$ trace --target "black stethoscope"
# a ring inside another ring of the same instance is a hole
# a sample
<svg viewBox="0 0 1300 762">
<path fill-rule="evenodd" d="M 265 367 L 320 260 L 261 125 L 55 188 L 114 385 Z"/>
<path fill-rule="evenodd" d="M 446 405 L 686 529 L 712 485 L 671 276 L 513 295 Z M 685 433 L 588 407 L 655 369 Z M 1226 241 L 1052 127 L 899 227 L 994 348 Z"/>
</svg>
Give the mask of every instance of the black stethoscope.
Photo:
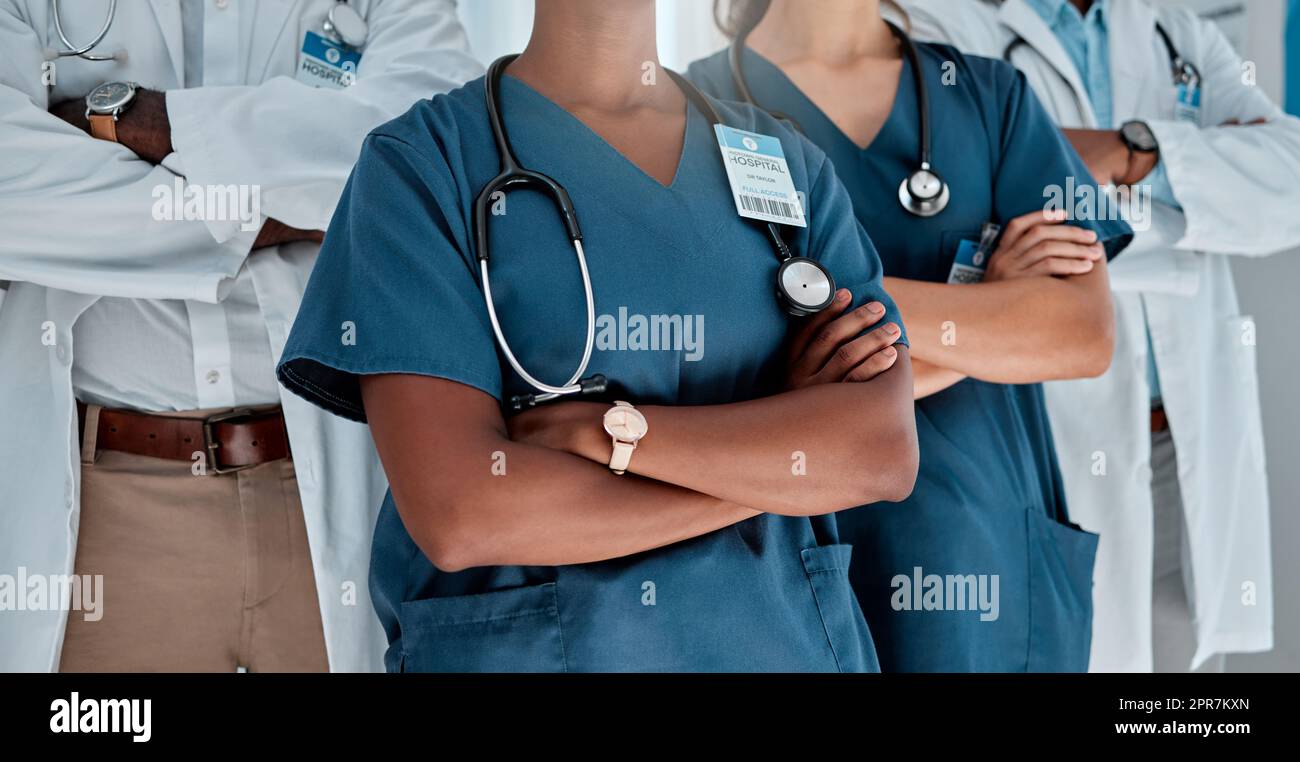
<svg viewBox="0 0 1300 762">
<path fill-rule="evenodd" d="M 105 19 L 100 29 L 88 44 L 78 46 L 70 41 L 63 28 L 59 0 L 51 0 L 52 17 L 57 35 L 64 46 L 63 50 L 46 52 L 47 60 L 74 56 L 90 61 L 125 60 L 125 50 L 106 55 L 93 53 L 107 35 L 115 20 L 117 0 L 110 0 Z M 361 48 L 365 43 L 368 32 L 367 23 L 358 11 L 349 5 L 348 0 L 338 0 L 328 13 L 323 27 L 326 32 L 342 43 L 354 48 Z"/>
<path fill-rule="evenodd" d="M 915 45 L 904 31 L 890 22 L 885 22 L 899 42 L 912 68 L 919 114 L 919 167 L 902 180 L 898 195 L 900 203 L 908 212 L 921 217 L 932 217 L 943 211 L 950 201 L 950 188 L 933 165 L 928 91 Z M 737 36 L 730 48 L 728 56 L 734 86 L 743 101 L 762 108 L 750 91 L 743 69 L 742 57 L 748 33 Z M 779 112 L 770 112 L 774 117 L 788 121 L 802 131 L 798 123 L 790 117 Z"/>
<path fill-rule="evenodd" d="M 1197 66 L 1182 57 L 1165 28 L 1160 23 L 1156 21 L 1155 28 L 1167 52 L 1172 72 L 1173 81 L 1174 85 L 1184 85 L 1191 89 L 1196 89 L 1201 81 L 1201 75 Z M 1022 36 L 1016 35 L 1006 47 L 1003 52 L 1003 60 L 1009 63 L 1013 63 L 1012 58 L 1016 50 L 1023 46 L 1028 47 L 1036 51 Z M 1057 71 L 1072 92 L 1068 78 L 1053 66 L 1053 70 Z"/>
<path fill-rule="evenodd" d="M 565 395 L 606 393 L 609 382 L 605 376 L 598 374 L 586 376 L 594 345 L 596 315 L 593 291 L 576 210 L 566 189 L 557 181 L 541 173 L 525 168 L 514 153 L 502 115 L 500 86 L 505 69 L 518 55 L 508 55 L 494 61 L 487 72 L 485 85 L 487 113 L 500 161 L 500 172 L 478 194 L 471 212 L 476 253 L 490 322 L 496 339 L 509 364 L 537 393 L 512 397 L 512 409 L 521 410 Z M 547 384 L 528 372 L 513 353 L 502 330 L 492 297 L 488 263 L 490 258 L 488 231 L 490 208 L 501 193 L 520 188 L 532 188 L 549 196 L 556 205 L 576 255 L 583 283 L 587 318 L 586 340 L 581 361 L 567 382 L 559 386 Z M 825 267 L 813 259 L 795 255 L 784 241 L 778 223 L 765 223 L 768 236 L 780 263 L 776 279 L 777 300 L 788 314 L 799 317 L 815 314 L 831 305 L 836 289 L 834 279 Z M 672 71 L 667 72 L 691 103 L 716 125 L 725 124 L 709 100 L 689 81 Z"/>
</svg>

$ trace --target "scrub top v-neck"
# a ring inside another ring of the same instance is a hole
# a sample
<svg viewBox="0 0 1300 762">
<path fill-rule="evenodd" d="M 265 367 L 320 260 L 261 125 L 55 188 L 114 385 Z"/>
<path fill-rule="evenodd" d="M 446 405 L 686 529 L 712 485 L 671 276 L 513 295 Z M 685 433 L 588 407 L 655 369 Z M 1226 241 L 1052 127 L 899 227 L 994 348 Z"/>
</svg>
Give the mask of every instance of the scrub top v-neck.
<svg viewBox="0 0 1300 762">
<path fill-rule="evenodd" d="M 1069 526 L 1057 460 L 1040 385 L 1000 385 L 969 379 L 916 403 L 921 469 L 913 495 L 901 504 L 868 506 L 836 514 L 842 539 L 855 547 L 851 577 L 886 671 L 970 671 L 1073 670 L 1086 668 L 1091 618 L 1090 586 L 1096 537 Z M 946 283 L 960 241 L 978 241 L 985 221 L 1004 225 L 1015 217 L 1046 207 L 1045 189 L 1093 183 L 1085 166 L 1065 142 L 1018 72 L 1001 62 L 964 55 L 950 46 L 916 43 L 929 95 L 934 165 L 950 186 L 951 201 L 945 210 L 930 219 L 911 215 L 898 203 L 899 182 L 918 167 L 919 117 L 913 67 L 905 58 L 893 108 L 871 145 L 859 147 L 772 62 L 746 48 L 741 61 L 753 98 L 766 109 L 789 116 L 810 140 L 826 151 L 853 200 L 854 211 L 878 248 L 887 276 Z M 726 50 L 691 65 L 689 75 L 703 90 L 721 98 L 737 98 Z M 1112 257 L 1131 241 L 1131 231 L 1123 221 L 1074 222 L 1095 231 Z"/>
<path fill-rule="evenodd" d="M 868 671 L 876 669 L 875 651 L 847 580 L 850 548 L 839 543 L 834 519 L 763 516 L 669 547 L 606 562 L 560 567 L 487 567 L 446 574 L 434 568 L 405 531 L 389 493 L 381 508 L 373 540 L 371 590 L 389 641 L 387 668 L 425 671 Z M 691 106 L 677 175 L 667 187 L 647 175 L 571 114 L 522 82 L 507 75 L 502 82 L 502 112 L 516 153 L 523 164 L 566 186 L 578 211 L 599 318 L 590 372 L 608 375 L 621 398 L 644 404 L 693 405 L 729 403 L 775 393 L 782 366 L 781 347 L 790 324 L 774 297 L 777 259 L 759 226 L 738 218 L 711 127 Z M 421 104 L 369 135 L 329 230 L 278 370 L 286 387 L 336 414 L 364 422 L 358 376 L 406 372 L 449 379 L 502 399 L 530 391 L 498 354 L 480 288 L 471 234 L 471 200 L 499 169 L 484 106 L 483 79 Z M 525 369 L 551 383 L 565 381 L 581 357 L 586 325 L 582 284 L 571 247 L 551 200 L 529 190 L 507 194 L 490 220 L 492 291 L 503 329 Z M 882 289 L 878 254 L 854 217 L 848 195 L 820 150 L 757 109 L 718 103 L 728 125 L 780 137 L 796 188 L 808 195 L 808 228 L 785 231 L 795 252 L 820 260 L 859 303 L 882 300 L 892 321 L 900 321 L 895 306 Z M 354 343 L 339 342 L 343 323 L 355 326 Z"/>
</svg>

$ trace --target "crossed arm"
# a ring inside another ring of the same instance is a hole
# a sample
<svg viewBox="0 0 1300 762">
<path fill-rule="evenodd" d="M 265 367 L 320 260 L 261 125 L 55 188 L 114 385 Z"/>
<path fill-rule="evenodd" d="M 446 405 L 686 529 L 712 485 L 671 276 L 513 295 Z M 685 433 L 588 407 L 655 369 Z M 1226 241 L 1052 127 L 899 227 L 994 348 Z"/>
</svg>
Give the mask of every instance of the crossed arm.
<svg viewBox="0 0 1300 762">
<path fill-rule="evenodd" d="M 885 277 L 886 289 L 893 295 L 909 326 L 918 399 L 933 394 L 969 377 L 996 383 L 1012 384 L 1097 376 L 1109 367 L 1114 347 L 1114 320 L 1104 253 L 1093 232 L 1062 224 L 1059 216 L 1036 211 L 1010 222 L 997 251 L 993 254 L 983 283 L 956 285 Z"/>
<path fill-rule="evenodd" d="M 367 414 L 404 525 L 435 567 L 448 571 L 487 565 L 559 565 L 594 562 L 654 549 L 702 535 L 766 512 L 794 515 L 824 514 L 870 502 L 902 499 L 912 490 L 918 458 L 906 348 L 899 348 L 892 368 L 863 383 L 825 383 L 743 403 L 691 407 L 643 406 L 650 428 L 626 476 L 614 476 L 606 466 L 611 444 L 600 423 L 606 404 L 562 401 L 503 421 L 497 401 L 478 390 L 446 380 L 412 375 L 365 376 L 360 383 Z M 797 476 L 791 466 L 794 453 L 805 453 L 806 475 Z M 504 465 L 504 475 L 493 475 L 493 462 Z"/>
<path fill-rule="evenodd" d="M 165 93 L 140 88 L 132 105 L 118 120 L 117 129 L 118 142 L 142 159 L 157 166 L 173 151 L 170 122 L 166 108 Z M 323 240 L 323 231 L 296 229 L 272 218 L 266 218 L 251 248 L 256 249 L 299 241 L 311 241 L 319 243 Z M 73 99 L 51 106 L 51 113 L 89 134 L 90 126 L 85 114 L 85 101 Z"/>
</svg>

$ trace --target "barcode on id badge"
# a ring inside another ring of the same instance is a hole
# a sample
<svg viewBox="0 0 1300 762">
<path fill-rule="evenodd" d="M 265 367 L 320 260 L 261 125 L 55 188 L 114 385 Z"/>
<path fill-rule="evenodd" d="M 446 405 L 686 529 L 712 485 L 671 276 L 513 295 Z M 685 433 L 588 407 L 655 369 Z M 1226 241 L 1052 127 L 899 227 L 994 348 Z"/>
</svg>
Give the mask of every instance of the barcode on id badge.
<svg viewBox="0 0 1300 762">
<path fill-rule="evenodd" d="M 743 209 L 748 212 L 768 215 L 797 221 L 798 217 L 795 206 L 789 202 L 757 196 L 741 194 L 739 198 Z"/>
</svg>

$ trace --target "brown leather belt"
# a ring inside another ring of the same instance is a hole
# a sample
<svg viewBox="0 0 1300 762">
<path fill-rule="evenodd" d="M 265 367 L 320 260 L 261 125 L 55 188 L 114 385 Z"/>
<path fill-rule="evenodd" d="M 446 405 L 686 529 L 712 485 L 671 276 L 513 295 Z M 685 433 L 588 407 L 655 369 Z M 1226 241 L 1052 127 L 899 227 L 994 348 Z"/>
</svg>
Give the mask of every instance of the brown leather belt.
<svg viewBox="0 0 1300 762">
<path fill-rule="evenodd" d="M 1163 408 L 1153 408 L 1151 411 L 1151 420 L 1150 429 L 1152 433 L 1162 433 L 1169 430 L 1169 422 L 1166 414 Z"/>
<path fill-rule="evenodd" d="M 171 460 L 193 461 L 195 452 L 205 452 L 208 472 L 216 474 L 229 473 L 290 457 L 289 441 L 282 410 L 278 408 L 259 410 L 240 409 L 202 419 L 165 416 L 124 410 L 103 408 L 99 411 L 96 439 L 97 449 Z M 78 401 L 79 432 L 85 430 L 86 405 Z"/>
</svg>

